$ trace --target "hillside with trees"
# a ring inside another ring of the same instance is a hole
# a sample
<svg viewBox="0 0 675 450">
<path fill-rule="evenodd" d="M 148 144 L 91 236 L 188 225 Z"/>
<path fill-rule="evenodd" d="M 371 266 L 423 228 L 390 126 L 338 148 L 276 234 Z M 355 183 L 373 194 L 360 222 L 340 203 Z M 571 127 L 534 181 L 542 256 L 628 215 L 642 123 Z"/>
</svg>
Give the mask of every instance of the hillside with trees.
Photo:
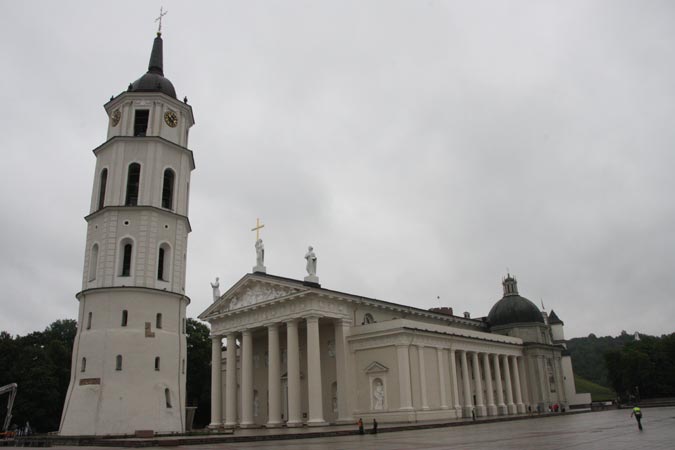
<svg viewBox="0 0 675 450">
<path fill-rule="evenodd" d="M 575 374 L 595 384 L 613 389 L 619 397 L 627 400 L 637 398 L 675 397 L 675 333 L 658 337 L 640 334 L 639 340 L 624 331 L 617 337 L 598 337 L 592 334 L 585 338 L 575 338 L 568 341 L 568 350 L 571 355 Z"/>
</svg>

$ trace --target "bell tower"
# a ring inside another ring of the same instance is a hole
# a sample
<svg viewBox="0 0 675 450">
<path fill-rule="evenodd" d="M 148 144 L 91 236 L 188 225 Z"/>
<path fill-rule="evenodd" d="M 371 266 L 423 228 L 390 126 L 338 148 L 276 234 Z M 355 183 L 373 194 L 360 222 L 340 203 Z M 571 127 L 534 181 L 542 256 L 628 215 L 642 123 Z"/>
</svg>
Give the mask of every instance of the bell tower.
<svg viewBox="0 0 675 450">
<path fill-rule="evenodd" d="M 163 74 L 163 39 L 159 31 L 154 40 L 147 72 L 104 105 L 108 117 L 107 140 L 93 150 L 96 160 L 90 210 L 86 218 L 87 230 L 82 289 L 76 296 L 79 302 L 78 329 L 74 344 L 70 383 L 61 420 L 60 435 L 103 435 L 132 434 L 137 430 L 152 430 L 159 433 L 185 432 L 186 332 L 186 308 L 190 301 L 185 292 L 187 237 L 191 230 L 188 217 L 190 176 L 195 167 L 192 151 L 187 148 L 189 128 L 194 124 L 192 109 L 185 101 L 177 101 L 174 86 Z"/>
</svg>

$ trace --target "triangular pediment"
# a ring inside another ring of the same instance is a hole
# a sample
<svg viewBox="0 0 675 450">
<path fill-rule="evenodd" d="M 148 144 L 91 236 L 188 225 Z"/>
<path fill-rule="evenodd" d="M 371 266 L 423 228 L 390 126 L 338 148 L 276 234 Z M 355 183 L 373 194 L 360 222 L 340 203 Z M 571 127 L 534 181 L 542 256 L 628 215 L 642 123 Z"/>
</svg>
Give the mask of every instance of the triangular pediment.
<svg viewBox="0 0 675 450">
<path fill-rule="evenodd" d="M 250 275 L 247 275 L 226 292 L 221 297 L 202 313 L 199 317 L 205 319 L 210 316 L 236 310 L 272 300 L 279 299 L 305 292 L 306 288 L 291 285 L 261 278 Z"/>
<path fill-rule="evenodd" d="M 366 373 L 370 374 L 371 373 L 376 373 L 387 372 L 389 369 L 385 366 L 376 361 L 374 361 L 366 367 L 365 372 Z"/>
</svg>

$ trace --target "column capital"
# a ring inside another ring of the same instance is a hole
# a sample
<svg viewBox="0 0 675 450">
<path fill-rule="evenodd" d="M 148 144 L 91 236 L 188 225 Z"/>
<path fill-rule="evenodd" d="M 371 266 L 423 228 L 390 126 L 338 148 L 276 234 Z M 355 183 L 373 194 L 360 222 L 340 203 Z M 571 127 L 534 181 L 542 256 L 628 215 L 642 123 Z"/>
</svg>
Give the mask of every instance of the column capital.
<svg viewBox="0 0 675 450">
<path fill-rule="evenodd" d="M 290 319 L 284 320 L 283 323 L 285 323 L 287 327 L 297 327 L 298 323 L 300 319 L 298 318 L 292 318 Z"/>
<path fill-rule="evenodd" d="M 250 329 L 246 329 L 241 331 L 243 337 L 244 336 L 251 336 L 252 332 L 252 330 Z"/>
<path fill-rule="evenodd" d="M 304 318 L 308 323 L 311 322 L 318 322 L 318 321 L 321 317 L 320 315 L 312 314 L 314 315 L 303 316 L 303 320 Z"/>
<path fill-rule="evenodd" d="M 264 323 L 262 326 L 269 329 L 272 328 L 278 328 L 280 324 L 279 322 L 266 322 L 268 323 Z"/>
</svg>

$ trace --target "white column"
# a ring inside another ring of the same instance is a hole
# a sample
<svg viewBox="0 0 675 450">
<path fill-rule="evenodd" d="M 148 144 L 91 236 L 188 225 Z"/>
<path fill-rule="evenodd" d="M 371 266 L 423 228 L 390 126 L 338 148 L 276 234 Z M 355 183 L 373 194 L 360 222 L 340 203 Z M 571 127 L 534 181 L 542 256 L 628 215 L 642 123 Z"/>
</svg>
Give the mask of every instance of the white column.
<svg viewBox="0 0 675 450">
<path fill-rule="evenodd" d="M 281 416 L 280 369 L 279 332 L 279 327 L 276 323 L 268 326 L 268 356 L 269 360 L 268 367 L 268 382 L 269 404 L 268 421 L 266 425 L 269 428 L 278 427 L 282 425 Z"/>
<path fill-rule="evenodd" d="M 349 411 L 349 398 L 351 390 L 348 385 L 349 359 L 346 338 L 349 334 L 350 324 L 343 320 L 338 320 L 334 322 L 335 336 L 336 365 L 337 391 L 338 423 L 353 423 L 353 418 Z"/>
<path fill-rule="evenodd" d="M 400 410 L 413 410 L 412 403 L 409 354 L 408 345 L 400 344 L 396 346 L 397 350 L 398 374 L 399 382 Z"/>
<path fill-rule="evenodd" d="M 299 341 L 298 334 L 298 323 L 296 319 L 286 322 L 287 328 L 287 372 L 288 394 L 288 414 L 287 427 L 297 427 L 302 426 L 301 410 L 300 375 Z"/>
<path fill-rule="evenodd" d="M 457 412 L 458 415 L 461 415 L 461 406 L 459 402 L 459 394 L 458 379 L 459 379 L 456 366 L 456 351 L 453 349 L 451 349 L 449 359 L 450 357 L 450 380 L 451 382 L 453 407 Z"/>
<path fill-rule="evenodd" d="M 492 379 L 492 375 L 490 367 L 489 356 L 487 353 L 482 353 L 483 366 L 485 375 L 487 398 L 487 416 L 493 416 L 497 415 L 497 408 L 494 402 L 494 397 Z"/>
<path fill-rule="evenodd" d="M 227 359 L 226 372 L 226 419 L 225 426 L 229 428 L 235 427 L 237 423 L 237 368 L 236 333 L 229 333 L 227 336 L 227 350 L 226 355 Z"/>
<path fill-rule="evenodd" d="M 321 361 L 319 331 L 319 318 L 315 316 L 306 317 L 307 325 L 307 356 L 308 378 L 308 392 L 309 414 L 307 425 L 312 426 L 321 426 L 327 424 L 323 417 L 323 400 L 321 370 Z"/>
<path fill-rule="evenodd" d="M 448 409 L 446 387 L 445 363 L 443 358 L 444 350 L 440 348 L 436 348 L 437 359 L 438 373 L 439 384 L 440 390 L 440 405 L 441 409 Z"/>
<path fill-rule="evenodd" d="M 493 364 L 495 372 L 495 387 L 497 394 L 497 407 L 499 415 L 503 415 L 507 414 L 507 408 L 504 402 L 503 388 L 502 383 L 500 365 L 499 359 L 499 355 L 493 353 Z"/>
<path fill-rule="evenodd" d="M 509 414 L 515 414 L 517 410 L 516 406 L 513 401 L 513 386 L 511 380 L 509 364 L 507 355 L 501 355 L 504 374 L 506 397 L 506 402 Z"/>
<path fill-rule="evenodd" d="M 253 364 L 252 359 L 253 351 L 251 330 L 244 330 L 242 333 L 242 356 L 241 363 L 242 371 L 241 378 L 242 418 L 240 423 L 240 427 L 250 427 L 254 425 L 253 418 Z"/>
<path fill-rule="evenodd" d="M 421 409 L 424 410 L 429 410 L 427 394 L 426 374 L 425 363 L 424 350 L 424 346 L 418 345 L 418 354 L 419 370 L 420 382 L 421 400 L 422 404 Z"/>
<path fill-rule="evenodd" d="M 464 417 L 472 417 L 473 406 L 473 402 L 470 383 L 466 351 L 460 349 L 460 359 L 463 382 L 464 406 L 463 412 Z"/>
<path fill-rule="evenodd" d="M 221 336 L 212 336 L 212 351 L 211 390 L 211 423 L 209 424 L 209 428 L 216 429 L 222 427 L 222 396 L 221 392 L 222 378 L 222 340 Z"/>
<path fill-rule="evenodd" d="M 519 413 L 525 413 L 525 406 L 522 401 L 521 388 L 520 378 L 519 373 L 516 356 L 512 356 L 508 359 L 510 359 L 511 365 L 511 370 L 513 374 L 513 383 L 515 395 L 515 401 L 518 414 Z"/>
<path fill-rule="evenodd" d="M 484 403 L 482 383 L 481 376 L 480 365 L 478 356 L 478 352 L 472 352 L 472 363 L 473 369 L 474 383 L 476 394 L 476 416 L 486 416 L 486 408 Z"/>
<path fill-rule="evenodd" d="M 525 365 L 525 357 L 518 357 L 518 365 L 520 376 L 522 395 L 523 393 L 523 401 L 527 410 L 528 406 L 531 412 L 531 404 L 529 392 L 528 379 L 526 374 Z"/>
</svg>

